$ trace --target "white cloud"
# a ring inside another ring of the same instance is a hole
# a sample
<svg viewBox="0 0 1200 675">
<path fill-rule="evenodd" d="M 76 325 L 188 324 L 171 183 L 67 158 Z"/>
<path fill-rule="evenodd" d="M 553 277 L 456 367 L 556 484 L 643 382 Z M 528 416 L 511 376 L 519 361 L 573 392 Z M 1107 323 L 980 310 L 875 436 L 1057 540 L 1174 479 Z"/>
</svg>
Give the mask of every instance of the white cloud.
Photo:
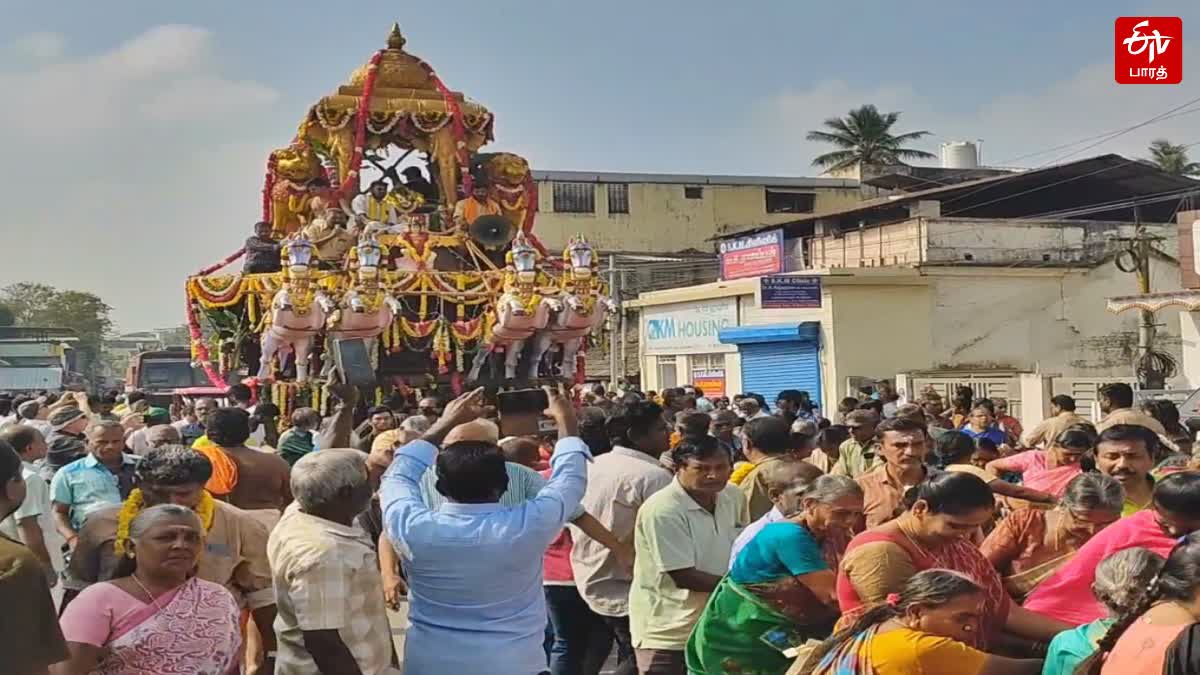
<svg viewBox="0 0 1200 675">
<path fill-rule="evenodd" d="M 1111 152 L 1133 157 L 1144 157 L 1150 139 L 1165 137 L 1177 143 L 1200 142 L 1200 113 L 1171 117 L 1112 139 L 1094 148 L 1065 157 L 1090 143 L 1021 158 L 1075 140 L 1134 125 L 1194 99 L 1197 90 L 1179 85 L 1119 85 L 1114 82 L 1112 63 L 1089 64 L 1065 81 L 1042 84 L 1020 93 L 999 93 L 960 112 L 936 108 L 931 101 L 953 99 L 953 84 L 930 79 L 891 83 L 873 87 L 857 87 L 842 81 L 825 81 L 807 89 L 781 92 L 758 102 L 733 142 L 764 164 L 762 170 L 789 174 L 818 172 L 810 164 L 811 158 L 831 148 L 805 140 L 807 131 L 820 128 L 821 120 L 838 116 L 865 103 L 874 103 L 882 110 L 898 110 L 903 112 L 897 131 L 928 130 L 935 134 L 915 146 L 936 153 L 940 141 L 981 139 L 984 164 L 1009 164 L 1031 167 Z M 1185 46 L 1185 73 L 1200 73 L 1200 42 Z"/>
<path fill-rule="evenodd" d="M 11 161 L 0 163 L 0 182 L 15 196 L 0 213 L 0 235 L 9 243 L 20 241 L 19 255 L 9 255 L 0 270 L 0 285 L 29 280 L 95 292 L 115 307 L 115 319 L 126 329 L 146 328 L 182 322 L 183 283 L 187 275 L 237 249 L 257 217 L 264 161 L 271 148 L 285 143 L 298 111 L 275 111 L 278 92 L 263 83 L 226 77 L 213 60 L 213 35 L 205 29 L 170 24 L 156 27 L 100 52 L 63 60 L 10 62 L 0 74 L 0 91 L 12 94 L 0 108 L 0 143 Z M 29 51 L 30 35 L 8 46 Z"/>
</svg>

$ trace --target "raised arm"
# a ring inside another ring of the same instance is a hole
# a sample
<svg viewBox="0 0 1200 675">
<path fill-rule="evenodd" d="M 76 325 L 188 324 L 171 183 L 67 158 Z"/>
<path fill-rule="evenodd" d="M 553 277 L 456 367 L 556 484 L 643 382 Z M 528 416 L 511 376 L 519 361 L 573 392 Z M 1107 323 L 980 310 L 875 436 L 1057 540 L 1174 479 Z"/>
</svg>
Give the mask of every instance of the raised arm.
<svg viewBox="0 0 1200 675">
<path fill-rule="evenodd" d="M 351 385 L 341 383 L 336 385 L 331 385 L 330 389 L 341 401 L 333 416 L 330 424 L 317 435 L 318 447 L 323 449 L 344 448 L 351 448 L 351 428 L 353 424 L 353 413 L 359 397 L 358 389 Z"/>
<path fill-rule="evenodd" d="M 1022 485 L 1013 484 L 997 478 L 989 481 L 988 485 L 992 489 L 994 493 L 1003 496 L 1016 498 L 1036 503 L 1047 504 L 1056 504 L 1058 501 L 1054 495 L 1029 488 Z"/>
<path fill-rule="evenodd" d="M 1025 463 L 1015 459 L 1018 456 L 1011 456 L 997 459 L 987 463 L 986 468 L 989 471 L 998 476 L 1003 473 L 1023 473 L 1025 469 Z"/>
<path fill-rule="evenodd" d="M 546 413 L 554 419 L 560 436 L 551 459 L 552 471 L 549 482 L 527 506 L 538 524 L 544 527 L 548 544 L 566 522 L 581 516 L 579 507 L 585 491 L 587 480 L 586 463 L 591 457 L 590 451 L 585 443 L 577 437 L 578 429 L 577 417 L 571 401 L 560 391 L 546 388 L 549 404 Z"/>
<path fill-rule="evenodd" d="M 277 242 L 261 240 L 257 237 L 251 237 L 246 240 L 245 245 L 247 252 L 278 252 L 281 247 Z"/>
<path fill-rule="evenodd" d="M 435 461 L 439 445 L 454 427 L 483 415 L 483 389 L 479 388 L 463 395 L 450 402 L 442 415 L 422 438 L 408 443 L 396 451 L 391 465 L 383 475 L 379 492 L 385 531 L 393 541 L 411 548 L 412 534 L 422 524 L 432 525 L 432 513 L 422 498 L 421 477 Z"/>
<path fill-rule="evenodd" d="M 430 518 L 432 513 L 422 500 L 421 477 L 427 468 L 434 463 L 438 450 L 435 445 L 423 439 L 410 442 L 396 451 L 392 464 L 382 477 L 379 491 L 385 532 L 387 537 L 396 541 L 409 541 L 410 531 L 419 521 Z"/>
</svg>

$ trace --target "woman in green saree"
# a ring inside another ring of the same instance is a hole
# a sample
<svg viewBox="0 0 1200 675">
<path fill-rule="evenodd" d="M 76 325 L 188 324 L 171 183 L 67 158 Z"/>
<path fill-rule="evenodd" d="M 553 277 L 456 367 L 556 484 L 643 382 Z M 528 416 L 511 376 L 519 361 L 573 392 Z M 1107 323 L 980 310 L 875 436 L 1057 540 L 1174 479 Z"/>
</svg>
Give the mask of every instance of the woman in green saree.
<svg viewBox="0 0 1200 675">
<path fill-rule="evenodd" d="M 821 476 L 806 481 L 806 463 L 800 462 L 772 462 L 765 480 L 775 509 L 763 518 L 768 521 L 738 553 L 730 570 L 712 594 L 688 642 L 685 656 L 689 674 L 782 675 L 796 658 L 793 650 L 809 640 L 828 636 L 837 617 L 834 573 L 852 530 L 862 518 L 863 494 L 857 483 L 845 476 Z"/>
</svg>

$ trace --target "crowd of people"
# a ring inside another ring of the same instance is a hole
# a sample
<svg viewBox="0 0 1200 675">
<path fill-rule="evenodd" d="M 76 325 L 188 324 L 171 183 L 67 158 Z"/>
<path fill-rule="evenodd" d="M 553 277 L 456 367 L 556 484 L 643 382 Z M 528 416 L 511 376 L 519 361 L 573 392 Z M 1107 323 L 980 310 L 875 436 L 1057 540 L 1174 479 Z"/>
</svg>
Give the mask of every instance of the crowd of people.
<svg viewBox="0 0 1200 675">
<path fill-rule="evenodd" d="M 0 613 L 0 672 L 20 674 L 259 673 L 349 675 L 465 673 L 595 675 L 612 663 L 620 674 L 813 673 L 819 675 L 1200 673 L 1200 475 L 1176 407 L 1155 400 L 1136 408 L 1130 387 L 1113 383 L 1100 391 L 1102 418 L 1093 425 L 1067 396 L 1054 397 L 1051 417 L 1026 431 L 1005 402 L 956 390 L 949 401 L 929 390 L 904 399 L 885 385 L 841 401 L 826 416 L 804 391 L 784 390 L 771 402 L 756 394 L 710 398 L 694 386 L 657 392 L 547 391 L 552 433 L 507 437 L 481 389 L 447 399 L 393 397 L 380 407 L 366 407 L 353 387 L 333 385 L 335 404 L 328 416 L 304 407 L 280 421 L 278 409 L 237 384 L 226 395 L 160 410 L 139 395 L 0 397 L 0 605 L 21 610 Z M 404 654 L 396 654 L 388 611 L 408 603 Z"/>
</svg>

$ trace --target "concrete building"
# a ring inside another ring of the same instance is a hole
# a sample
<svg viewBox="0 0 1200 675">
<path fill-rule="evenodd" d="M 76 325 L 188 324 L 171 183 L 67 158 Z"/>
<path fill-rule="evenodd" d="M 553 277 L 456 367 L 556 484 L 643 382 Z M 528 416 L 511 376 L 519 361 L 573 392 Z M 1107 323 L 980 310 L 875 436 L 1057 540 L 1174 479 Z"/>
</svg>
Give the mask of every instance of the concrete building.
<svg viewBox="0 0 1200 675">
<path fill-rule="evenodd" d="M 552 253 L 560 252 L 570 238 L 583 234 L 602 255 L 602 267 L 616 266 L 622 298 L 631 299 L 641 292 L 707 283 L 719 278 L 712 239 L 725 232 L 789 221 L 803 214 L 835 209 L 857 203 L 861 198 L 856 180 L 826 178 L 535 171 L 538 193 L 537 235 Z M 610 349 L 620 350 L 618 339 L 587 351 L 586 370 L 588 380 L 612 381 Z M 618 366 L 617 377 L 637 380 L 638 335 L 635 321 L 626 320 L 624 364 Z M 621 324 L 619 316 L 614 322 L 614 330 Z"/>
<path fill-rule="evenodd" d="M 538 190 L 537 235 L 550 250 L 560 250 L 572 236 L 584 235 L 602 252 L 668 253 L 689 250 L 711 252 L 713 236 L 754 226 L 784 223 L 802 214 L 830 211 L 861 201 L 857 180 L 831 178 L 693 175 L 559 171 L 533 171 Z"/>
<path fill-rule="evenodd" d="M 1003 395 L 1028 423 L 1040 419 L 1052 394 L 1069 393 L 1088 402 L 1101 382 L 1131 379 L 1137 336 L 1136 316 L 1104 313 L 1106 299 L 1137 289 L 1135 279 L 1112 264 L 1119 247 L 1113 238 L 1133 236 L 1136 221 L 1163 238 L 1150 266 L 1155 289 L 1178 288 L 1177 237 L 1174 216 L 1181 200 L 1200 189 L 1200 183 L 1164 173 L 1140 162 L 1109 155 L 1049 168 L 885 197 L 845 208 L 792 220 L 778 228 L 760 227 L 721 239 L 731 256 L 776 231 L 780 260 L 767 274 L 645 294 L 635 303 L 641 313 L 643 385 L 650 390 L 687 382 L 702 368 L 710 379 L 722 367 L 726 392 L 756 391 L 771 399 L 781 388 L 804 388 L 828 405 L 849 394 L 862 379 L 896 378 L 906 394 L 928 387 L 947 393 L 963 383 L 982 395 Z M 1179 359 L 1179 321 L 1163 317 L 1159 343 Z M 779 296 L 778 286 L 804 283 L 802 295 Z"/>
</svg>

